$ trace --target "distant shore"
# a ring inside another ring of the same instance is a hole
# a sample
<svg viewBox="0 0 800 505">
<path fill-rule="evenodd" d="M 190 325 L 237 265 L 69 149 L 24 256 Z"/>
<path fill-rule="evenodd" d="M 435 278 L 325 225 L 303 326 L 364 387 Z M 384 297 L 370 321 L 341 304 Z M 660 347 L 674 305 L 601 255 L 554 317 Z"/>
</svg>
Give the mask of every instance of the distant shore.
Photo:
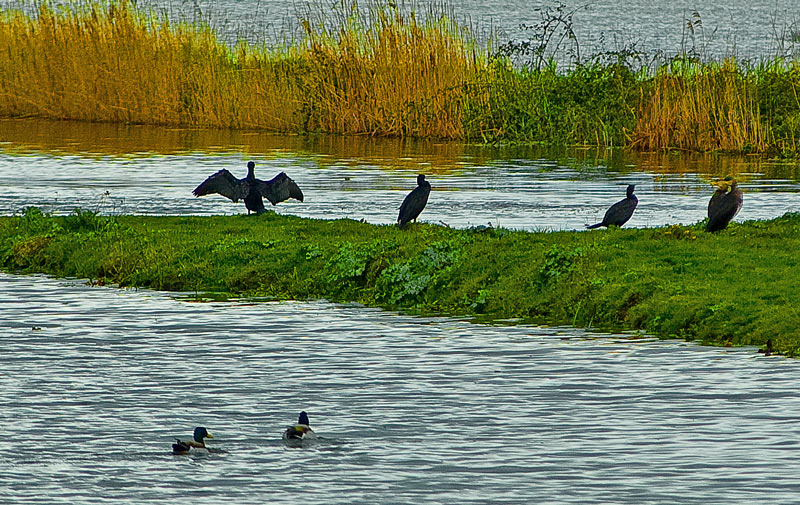
<svg viewBox="0 0 800 505">
<path fill-rule="evenodd" d="M 641 229 L 618 228 L 585 232 L 523 232 L 498 228 L 454 229 L 425 223 L 413 224 L 407 229 L 348 220 L 316 220 L 274 214 L 202 217 L 102 216 L 83 210 L 69 216 L 52 217 L 30 207 L 22 216 L 0 217 L 0 267 L 6 272 L 84 278 L 90 283 L 196 293 L 200 296 L 231 297 L 264 297 L 283 300 L 324 299 L 419 313 L 467 316 L 486 320 L 513 319 L 536 324 L 567 325 L 610 331 L 641 331 L 663 338 L 680 338 L 715 345 L 762 345 L 770 338 L 775 351 L 793 356 L 800 352 L 800 258 L 800 214 L 792 213 L 773 220 L 735 223 L 717 234 L 703 232 L 702 224 Z"/>
<path fill-rule="evenodd" d="M 666 59 L 620 49 L 602 53 L 593 59 L 567 62 L 556 60 L 553 32 L 531 33 L 530 41 L 495 41 L 491 47 L 449 18 L 445 7 L 421 12 L 398 8 L 391 2 L 364 15 L 355 1 L 345 14 L 307 13 L 310 18 L 298 20 L 304 31 L 301 38 L 274 48 L 223 42 L 210 26 L 169 19 L 152 11 L 145 12 L 126 0 L 94 1 L 62 7 L 43 2 L 36 12 L 0 11 L 0 117 L 34 117 L 98 122 L 247 129 L 293 133 L 323 133 L 460 140 L 473 142 L 618 147 L 647 151 L 709 151 L 795 157 L 800 153 L 800 111 L 795 91 L 800 85 L 797 61 L 774 59 L 750 63 L 733 59 L 706 62 L 689 53 Z M 570 29 L 563 18 L 549 29 Z"/>
</svg>

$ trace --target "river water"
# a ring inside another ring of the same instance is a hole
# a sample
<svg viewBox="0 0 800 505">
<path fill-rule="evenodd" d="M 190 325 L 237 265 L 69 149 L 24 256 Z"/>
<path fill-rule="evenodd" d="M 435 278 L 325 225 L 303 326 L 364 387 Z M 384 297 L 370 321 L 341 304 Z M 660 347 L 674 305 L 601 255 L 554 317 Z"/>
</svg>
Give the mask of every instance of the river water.
<svg viewBox="0 0 800 505">
<path fill-rule="evenodd" d="M 798 361 L 759 355 L 753 348 L 723 349 L 629 335 L 598 335 L 575 329 L 480 324 L 445 318 L 417 318 L 360 307 L 313 302 L 196 302 L 189 296 L 85 286 L 83 282 L 1 274 L 0 279 L 0 421 L 0 503 L 254 503 L 381 503 L 706 504 L 796 503 L 800 485 L 797 435 L 800 399 L 796 393 Z M 60 215 L 79 207 L 107 214 L 200 215 L 242 213 L 245 209 L 220 197 L 193 198 L 190 190 L 221 167 L 243 177 L 245 161 L 253 159 L 263 179 L 285 170 L 304 190 L 306 202 L 279 204 L 277 212 L 309 217 L 362 219 L 388 225 L 419 172 L 427 173 L 435 190 L 421 220 L 463 227 L 487 223 L 521 229 L 578 229 L 595 220 L 635 182 L 641 203 L 629 225 L 638 227 L 702 220 L 710 193 L 709 180 L 733 172 L 745 188 L 745 205 L 737 220 L 775 217 L 798 208 L 798 167 L 745 157 L 635 155 L 614 151 L 518 149 L 366 138 L 279 136 L 260 133 L 0 119 L 0 215 L 13 215 L 32 205 Z M 284 448 L 279 435 L 305 409 L 321 439 L 304 449 Z M 211 430 L 213 452 L 180 457 L 170 453 L 174 437 L 187 438 L 198 424 Z"/>
<path fill-rule="evenodd" d="M 684 52 L 712 59 L 727 57 L 755 60 L 777 56 L 791 57 L 800 55 L 800 5 L 794 0 L 708 0 L 701 2 L 686 0 L 606 0 L 576 1 L 572 0 L 531 2 L 526 0 L 400 0 L 393 2 L 361 0 L 357 3 L 366 11 L 371 6 L 394 3 L 404 12 L 414 9 L 418 12 L 443 12 L 476 35 L 485 44 L 491 37 L 498 45 L 504 42 L 530 40 L 537 30 L 523 29 L 521 25 L 535 26 L 543 21 L 543 12 L 550 8 L 551 15 L 571 15 L 571 27 L 574 31 L 580 54 L 583 62 L 594 53 L 634 48 L 651 56 L 672 56 Z M 215 28 L 219 36 L 231 43 L 243 39 L 255 44 L 272 45 L 302 37 L 299 19 L 324 17 L 330 25 L 347 14 L 348 0 L 312 0 L 287 2 L 283 0 L 137 0 L 138 6 L 168 15 L 173 20 L 208 23 Z M 38 4 L 21 0 L 0 0 L 0 7 L 34 9 Z M 561 12 L 555 10 L 563 4 Z"/>
<path fill-rule="evenodd" d="M 218 195 L 195 198 L 190 191 L 208 176 L 224 167 L 240 178 L 246 175 L 246 161 L 256 161 L 256 176 L 267 180 L 283 170 L 299 184 L 306 198 L 302 204 L 291 199 L 273 208 L 278 212 L 313 218 L 350 218 L 378 224 L 393 224 L 404 196 L 416 185 L 416 173 L 426 173 L 434 189 L 420 221 L 459 227 L 487 225 L 529 230 L 578 230 L 601 219 L 607 207 L 624 197 L 626 184 L 635 184 L 640 203 L 628 226 L 642 227 L 697 223 L 705 218 L 714 179 L 734 173 L 744 190 L 744 206 L 735 221 L 771 218 L 800 210 L 800 174 L 797 164 L 772 162 L 753 157 L 638 155 L 612 151 L 550 151 L 531 148 L 495 148 L 460 144 L 357 137 L 305 137 L 235 131 L 168 128 L 29 120 L 0 120 L 0 216 L 18 213 L 32 204 L 54 214 L 68 214 L 77 207 L 109 214 L 198 215 L 245 213 L 247 209 Z"/>
<path fill-rule="evenodd" d="M 359 307 L 318 302 L 258 302 L 198 303 L 180 295 L 84 286 L 83 282 L 0 274 L 0 325 L 3 329 L 0 374 L 3 434 L 0 438 L 0 503 L 173 503 L 376 503 L 713 504 L 796 503 L 800 487 L 797 430 L 800 402 L 796 389 L 800 361 L 763 356 L 751 348 L 725 349 L 622 335 L 597 335 L 573 329 L 481 325 L 449 318 L 416 318 Z M 285 448 L 279 436 L 300 410 L 307 410 L 319 441 L 302 449 Z M 172 456 L 173 438 L 188 437 L 196 424 L 208 427 L 214 452 Z"/>
</svg>

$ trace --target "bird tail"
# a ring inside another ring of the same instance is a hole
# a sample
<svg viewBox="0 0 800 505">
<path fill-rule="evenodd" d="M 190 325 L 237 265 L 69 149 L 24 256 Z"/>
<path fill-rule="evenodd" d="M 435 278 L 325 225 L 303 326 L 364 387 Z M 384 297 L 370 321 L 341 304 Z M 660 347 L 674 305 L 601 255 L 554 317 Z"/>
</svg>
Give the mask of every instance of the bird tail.
<svg viewBox="0 0 800 505">
<path fill-rule="evenodd" d="M 304 200 L 304 196 L 298 185 L 292 180 L 289 188 L 289 196 L 301 202 L 305 201 Z"/>
<path fill-rule="evenodd" d="M 592 225 L 586 225 L 586 228 L 589 229 L 594 229 L 602 226 L 603 225 L 602 222 L 601 223 L 597 223 Z"/>
<path fill-rule="evenodd" d="M 179 454 L 187 452 L 191 449 L 190 448 L 188 444 L 178 439 L 176 439 L 176 441 L 178 443 L 172 444 L 173 452 L 175 454 Z"/>
</svg>

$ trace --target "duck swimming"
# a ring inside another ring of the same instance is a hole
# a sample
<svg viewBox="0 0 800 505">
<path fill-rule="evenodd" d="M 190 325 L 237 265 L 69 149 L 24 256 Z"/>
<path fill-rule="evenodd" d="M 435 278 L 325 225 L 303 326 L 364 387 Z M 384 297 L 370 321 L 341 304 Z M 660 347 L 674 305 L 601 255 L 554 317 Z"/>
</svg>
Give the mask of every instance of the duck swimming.
<svg viewBox="0 0 800 505">
<path fill-rule="evenodd" d="M 417 181 L 418 186 L 409 193 L 402 202 L 397 220 L 397 222 L 402 229 L 408 222 L 412 221 L 416 222 L 416 220 L 426 205 L 431 191 L 431 184 L 425 180 L 425 174 L 418 174 Z"/>
<path fill-rule="evenodd" d="M 309 425 L 309 419 L 306 412 L 302 411 L 299 415 L 297 424 L 287 427 L 282 436 L 282 438 L 289 446 L 298 446 L 302 445 L 304 441 L 316 438 L 316 435 Z"/>
<path fill-rule="evenodd" d="M 620 227 L 628 221 L 631 217 L 638 204 L 638 198 L 633 194 L 635 186 L 632 184 L 627 186 L 626 194 L 626 198 L 612 205 L 606 212 L 602 221 L 593 225 L 586 225 L 587 229 L 592 229 L 600 227 L 607 227 L 614 225 Z"/>
<path fill-rule="evenodd" d="M 249 215 L 250 211 L 260 214 L 267 211 L 262 201 L 262 196 L 268 199 L 273 206 L 290 198 L 303 202 L 304 196 L 297 184 L 283 172 L 268 181 L 263 181 L 255 178 L 254 173 L 255 162 L 251 161 L 247 163 L 248 173 L 244 179 L 238 179 L 225 169 L 220 170 L 210 176 L 193 190 L 193 194 L 198 197 L 214 193 L 227 197 L 235 203 L 243 199 Z"/>
<path fill-rule="evenodd" d="M 193 440 L 185 441 L 176 438 L 176 443 L 172 444 L 173 450 L 173 454 L 186 454 L 193 448 L 198 448 L 205 449 L 206 447 L 204 441 L 205 438 L 213 438 L 213 436 L 209 433 L 205 427 L 195 427 L 193 435 Z"/>
</svg>

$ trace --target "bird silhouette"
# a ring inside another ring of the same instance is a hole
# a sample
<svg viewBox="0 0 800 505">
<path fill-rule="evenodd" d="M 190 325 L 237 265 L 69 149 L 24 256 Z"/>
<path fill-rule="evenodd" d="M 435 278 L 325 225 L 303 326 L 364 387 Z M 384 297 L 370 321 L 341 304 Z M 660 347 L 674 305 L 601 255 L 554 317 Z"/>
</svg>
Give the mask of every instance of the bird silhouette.
<svg viewBox="0 0 800 505">
<path fill-rule="evenodd" d="M 612 205 L 606 212 L 602 221 L 592 225 L 587 225 L 587 229 L 594 229 L 602 226 L 607 227 L 613 225 L 622 227 L 631 217 L 638 204 L 638 198 L 633 194 L 635 186 L 632 184 L 627 186 L 626 194 L 626 198 Z"/>
<path fill-rule="evenodd" d="M 411 221 L 415 221 L 425 207 L 427 203 L 431 190 L 431 184 L 425 180 L 425 175 L 419 174 L 417 178 L 417 187 L 408 194 L 403 201 L 400 208 L 397 222 L 401 228 Z"/>
<path fill-rule="evenodd" d="M 248 173 L 245 178 L 238 179 L 225 169 L 220 170 L 210 176 L 193 190 L 193 194 L 197 197 L 215 193 L 226 197 L 237 203 L 240 199 L 244 200 L 248 213 L 253 212 L 259 214 L 266 211 L 262 198 L 267 198 L 273 206 L 290 198 L 303 202 L 304 196 L 297 184 L 283 172 L 268 181 L 256 179 L 254 173 L 255 163 L 251 161 L 247 163 Z"/>
</svg>

